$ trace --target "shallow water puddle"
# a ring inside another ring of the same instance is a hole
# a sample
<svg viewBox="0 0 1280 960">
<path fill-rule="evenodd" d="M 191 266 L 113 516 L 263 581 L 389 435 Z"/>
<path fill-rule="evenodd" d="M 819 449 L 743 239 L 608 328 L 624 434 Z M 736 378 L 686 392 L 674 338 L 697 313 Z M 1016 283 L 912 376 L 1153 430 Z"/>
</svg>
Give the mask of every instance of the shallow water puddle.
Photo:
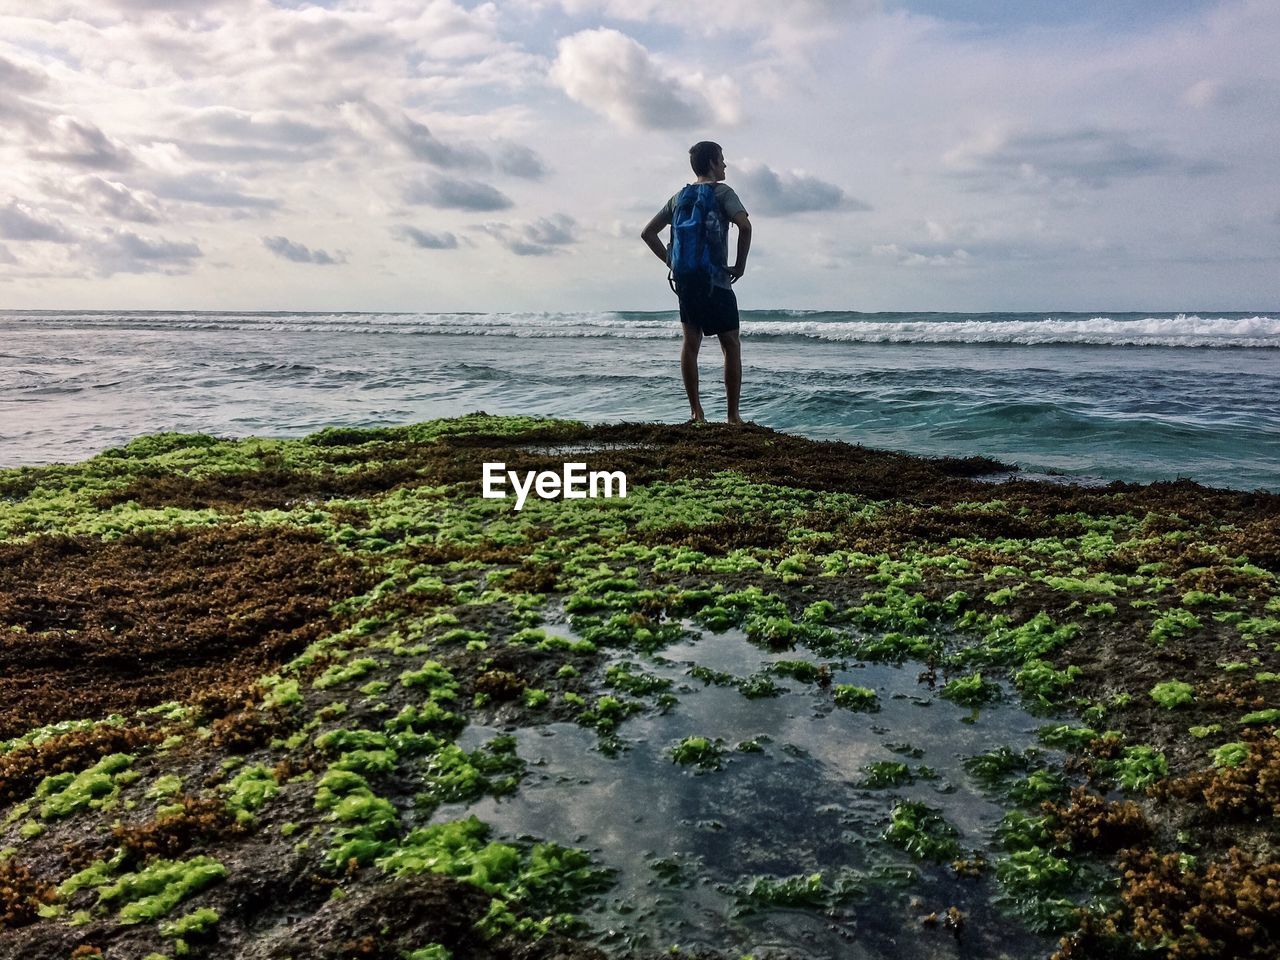
<svg viewBox="0 0 1280 960">
<path fill-rule="evenodd" d="M 602 752 L 596 732 L 566 723 L 517 731 L 519 750 L 530 770 L 516 795 L 469 808 L 505 836 L 527 835 L 589 848 L 601 863 L 617 870 L 617 884 L 588 919 L 600 940 L 614 950 L 704 947 L 765 957 L 1029 957 L 1045 955 L 1048 941 L 1030 934 L 990 904 L 997 890 L 991 878 L 957 878 L 949 865 L 918 864 L 882 838 L 895 802 L 914 799 L 935 808 L 959 831 L 961 848 L 991 852 L 990 834 L 1005 810 L 983 795 L 962 767 L 962 758 L 1004 746 L 1020 751 L 1035 744 L 1034 730 L 1043 723 L 1009 701 L 975 712 L 936 697 L 918 678 L 920 665 L 863 665 L 830 660 L 832 681 L 876 689 L 881 707 L 873 713 L 837 708 L 830 690 L 775 674 L 772 678 L 784 693 L 750 700 L 734 686 L 707 685 L 687 674 L 695 665 L 744 679 L 775 661 L 800 659 L 804 651 L 770 653 L 750 644 L 738 630 L 671 646 L 655 657 L 617 656 L 673 683 L 674 706 L 631 717 L 618 728 L 619 750 Z M 757 878 L 811 877 L 817 873 L 822 885 L 803 903 L 783 907 L 748 895 Z M 671 749 L 686 736 L 707 737 L 724 749 L 719 770 L 674 764 Z M 864 766 L 875 761 L 905 762 L 915 781 L 883 789 L 868 788 Z M 921 919 L 954 905 L 968 916 L 962 939 Z M 463 735 L 465 747 L 489 738 L 494 731 L 475 727 Z M 735 749 L 751 739 L 759 745 L 753 753 Z M 439 811 L 438 819 L 459 815 L 456 809 Z"/>
</svg>

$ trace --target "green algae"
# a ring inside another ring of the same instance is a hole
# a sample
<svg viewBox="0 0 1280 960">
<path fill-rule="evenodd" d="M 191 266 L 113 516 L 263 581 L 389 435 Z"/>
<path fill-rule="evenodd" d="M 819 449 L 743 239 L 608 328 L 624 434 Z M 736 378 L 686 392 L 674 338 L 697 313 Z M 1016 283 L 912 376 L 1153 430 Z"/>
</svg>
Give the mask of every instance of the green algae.
<svg viewBox="0 0 1280 960">
<path fill-rule="evenodd" d="M 221 863 L 209 857 L 199 856 L 185 861 L 157 860 L 137 872 L 126 874 L 97 888 L 100 903 L 119 907 L 120 923 L 131 924 L 157 920 L 169 914 L 179 903 L 226 876 L 228 871 Z"/>
<path fill-rule="evenodd" d="M 1037 769 L 1028 774 L 1025 778 L 1015 782 L 1008 789 L 1009 796 L 1016 802 L 1025 806 L 1036 806 L 1044 801 L 1062 796 L 1066 791 L 1066 780 L 1060 773 L 1046 769 Z"/>
<path fill-rule="evenodd" d="M 1123 790 L 1132 791 L 1141 790 L 1159 779 L 1168 775 L 1168 763 L 1163 753 L 1148 745 L 1138 745 L 1124 748 L 1120 757 L 1113 761 L 1103 762 L 1102 767 L 1118 784 Z"/>
<path fill-rule="evenodd" d="M 136 757 L 126 754 L 111 754 L 79 774 L 65 773 L 46 778 L 36 789 L 35 798 L 39 803 L 39 815 L 46 820 L 64 818 L 82 810 L 107 808 L 114 805 L 123 786 L 137 779 L 138 775 L 130 769 Z"/>
<path fill-rule="evenodd" d="M 858 711 L 874 711 L 879 709 L 879 700 L 875 690 L 852 684 L 835 684 L 832 688 L 833 698 L 836 705 L 846 709 Z"/>
<path fill-rule="evenodd" d="M 723 764 L 724 749 L 722 741 L 700 736 L 690 736 L 684 738 L 670 748 L 669 752 L 673 763 L 689 766 L 695 766 L 704 770 L 718 770 Z"/>
<path fill-rule="evenodd" d="M 736 684 L 742 696 L 748 699 L 755 699 L 775 697 L 786 691 L 775 683 L 767 672 L 759 672 L 741 680 Z"/>
<path fill-rule="evenodd" d="M 318 689 L 327 689 L 341 684 L 350 683 L 366 676 L 371 672 L 379 668 L 382 664 L 374 658 L 361 657 L 344 664 L 334 664 L 313 681 L 313 686 Z"/>
<path fill-rule="evenodd" d="M 1150 693 L 1151 698 L 1163 708 L 1171 710 L 1195 701 L 1195 686 L 1185 682 L 1175 680 L 1158 683 L 1151 688 Z"/>
<path fill-rule="evenodd" d="M 905 801 L 895 805 L 890 816 L 890 824 L 883 836 L 890 843 L 902 849 L 915 859 L 938 862 L 948 860 L 959 856 L 961 849 L 957 841 L 959 833 L 937 810 L 919 802 Z"/>
<path fill-rule="evenodd" d="M 455 744 L 446 744 L 427 757 L 421 777 L 422 790 L 416 797 L 417 806 L 430 810 L 441 804 L 473 801 L 486 794 L 500 796 L 514 791 L 524 773 L 524 763 L 517 755 L 515 738 L 500 735 L 473 752 L 464 751 Z"/>
<path fill-rule="evenodd" d="M 550 701 L 550 695 L 546 690 L 537 688 L 526 687 L 522 694 L 522 702 L 527 708 L 536 709 L 546 706 Z"/>
<path fill-rule="evenodd" d="M 314 804 L 315 808 L 327 812 L 329 819 L 340 825 L 332 833 L 326 860 L 332 867 L 344 867 L 351 863 L 365 865 L 384 855 L 389 848 L 388 838 L 399 829 L 399 814 L 394 805 L 373 792 L 364 776 L 353 771 L 330 767 L 317 783 Z"/>
<path fill-rule="evenodd" d="M 1068 724 L 1056 724 L 1042 727 L 1037 731 L 1037 737 L 1047 746 L 1079 752 L 1086 748 L 1093 741 L 1101 735 L 1094 728 L 1085 726 L 1078 727 Z"/>
<path fill-rule="evenodd" d="M 824 678 L 830 679 L 830 669 L 806 660 L 776 660 L 767 667 L 771 672 L 794 679 L 803 683 L 815 683 Z"/>
<path fill-rule="evenodd" d="M 611 666 L 606 670 L 605 679 L 606 685 L 635 696 L 647 696 L 662 692 L 671 687 L 671 681 L 643 671 L 634 662 L 622 662 Z"/>
<path fill-rule="evenodd" d="M 966 771 L 980 784 L 990 789 L 1000 787 L 1012 774 L 1029 770 L 1034 759 L 1026 753 L 1019 753 L 1006 746 L 1001 746 L 992 751 L 967 757 L 963 762 Z"/>
<path fill-rule="evenodd" d="M 751 879 L 745 883 L 741 895 L 744 901 L 757 905 L 796 908 L 809 907 L 822 909 L 827 906 L 832 894 L 820 873 L 779 878 L 764 876 Z"/>
<path fill-rule="evenodd" d="M 161 925 L 160 930 L 163 936 L 180 938 L 207 933 L 219 922 L 220 916 L 217 911 L 207 907 L 203 907 L 178 919 Z"/>
<path fill-rule="evenodd" d="M 981 672 L 975 672 L 974 674 L 953 679 L 944 685 L 939 692 L 939 696 L 963 706 L 979 706 L 999 699 L 1001 693 L 999 685 L 984 678 Z"/>
<path fill-rule="evenodd" d="M 243 769 L 225 786 L 227 807 L 240 823 L 252 823 L 255 813 L 279 793 L 280 788 L 272 771 L 261 765 L 253 765 Z"/>
<path fill-rule="evenodd" d="M 145 794 L 146 799 L 157 800 L 170 798 L 177 794 L 182 788 L 183 782 L 181 777 L 174 774 L 166 774 L 157 778 L 147 790 Z"/>
<path fill-rule="evenodd" d="M 863 766 L 862 770 L 866 775 L 861 782 L 863 786 L 873 789 L 879 789 L 898 786 L 912 782 L 914 778 L 908 764 L 896 761 L 877 761 Z"/>
<path fill-rule="evenodd" d="M 1002 820 L 995 834 L 1006 854 L 996 859 L 995 875 L 1002 892 L 1000 903 L 1017 915 L 1033 929 L 1046 934 L 1059 933 L 1073 928 L 1079 921 L 1079 905 L 1074 896 L 1080 874 L 1077 866 L 1060 854 L 1047 825 L 1047 818 L 1011 810 Z"/>
<path fill-rule="evenodd" d="M 514 927 L 535 933 L 573 926 L 573 916 L 567 913 L 586 897 L 610 886 L 609 872 L 596 868 L 584 852 L 551 844 L 536 844 L 527 849 L 490 840 L 490 828 L 474 816 L 413 831 L 391 852 L 377 861 L 378 868 L 399 876 L 433 873 L 454 877 L 493 895 L 498 910 L 492 911 L 482 928 L 492 935 Z M 521 927 L 511 911 L 514 906 L 531 915 L 533 927 Z"/>
<path fill-rule="evenodd" d="M 1070 689 L 1083 672 L 1078 666 L 1071 665 L 1061 670 L 1054 668 L 1051 663 L 1037 658 L 1026 660 L 1013 674 L 1013 682 L 1025 699 L 1041 706 L 1050 707 L 1058 705 L 1065 699 Z"/>
<path fill-rule="evenodd" d="M 401 685 L 407 688 L 425 690 L 432 701 L 448 701 L 456 699 L 458 691 L 458 685 L 452 673 L 434 660 L 427 660 L 420 669 L 404 671 L 399 678 Z"/>
<path fill-rule="evenodd" d="M 1188 733 L 1193 737 L 1197 739 L 1203 739 L 1221 732 L 1222 728 L 1222 724 L 1212 724 L 1208 725 L 1197 725 L 1189 728 Z"/>
<path fill-rule="evenodd" d="M 1280 710 L 1274 707 L 1250 712 L 1240 717 L 1239 723 L 1244 726 L 1280 725 Z"/>
<path fill-rule="evenodd" d="M 1214 766 L 1232 768 L 1237 767 L 1248 759 L 1250 750 L 1247 743 L 1237 741 L 1221 745 L 1212 752 L 1212 758 Z"/>
<path fill-rule="evenodd" d="M 1202 622 L 1191 611 L 1184 609 L 1176 609 L 1165 612 L 1155 619 L 1147 638 L 1157 646 L 1163 646 L 1168 639 L 1185 637 L 1189 632 L 1202 628 Z"/>
</svg>

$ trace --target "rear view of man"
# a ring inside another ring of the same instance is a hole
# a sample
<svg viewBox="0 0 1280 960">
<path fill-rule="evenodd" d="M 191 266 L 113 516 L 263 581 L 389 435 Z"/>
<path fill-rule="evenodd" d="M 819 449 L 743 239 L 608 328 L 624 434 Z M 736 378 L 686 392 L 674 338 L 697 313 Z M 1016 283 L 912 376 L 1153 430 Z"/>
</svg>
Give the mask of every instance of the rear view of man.
<svg viewBox="0 0 1280 960">
<path fill-rule="evenodd" d="M 706 420 L 699 398 L 697 358 L 703 335 L 718 335 L 725 362 L 725 380 L 729 423 L 740 424 L 739 403 L 741 384 L 741 360 L 737 301 L 731 285 L 743 276 L 751 240 L 751 226 L 746 210 L 734 191 L 724 184 L 726 165 L 720 145 L 704 140 L 690 148 L 690 162 L 697 179 L 673 196 L 642 231 L 641 237 L 658 258 L 670 267 L 679 303 L 683 334 L 681 372 L 691 411 L 691 423 Z M 738 227 L 736 258 L 731 267 L 727 262 L 729 222 Z M 673 226 L 671 246 L 664 245 L 658 234 L 666 226 Z"/>
</svg>

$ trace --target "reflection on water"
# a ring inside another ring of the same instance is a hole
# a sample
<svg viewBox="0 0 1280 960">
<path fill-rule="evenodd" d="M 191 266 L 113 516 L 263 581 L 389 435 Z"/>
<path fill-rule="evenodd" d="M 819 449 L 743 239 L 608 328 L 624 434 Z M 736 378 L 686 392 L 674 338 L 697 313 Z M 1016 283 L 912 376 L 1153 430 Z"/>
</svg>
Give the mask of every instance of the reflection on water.
<svg viewBox="0 0 1280 960">
<path fill-rule="evenodd" d="M 971 723 L 973 712 L 936 697 L 917 678 L 919 667 L 834 663 L 833 680 L 875 688 L 882 707 L 872 714 L 835 708 L 828 691 L 777 676 L 783 695 L 748 700 L 735 687 L 706 685 L 686 674 L 693 664 L 745 678 L 779 657 L 794 659 L 799 653 L 771 654 L 750 644 L 738 630 L 703 636 L 639 661 L 645 670 L 671 680 L 679 701 L 667 711 L 637 715 L 620 726 L 621 751 L 601 752 L 595 732 L 564 722 L 516 732 L 529 773 L 517 794 L 469 808 L 503 835 L 537 837 L 591 849 L 600 862 L 618 870 L 616 886 L 589 919 L 598 939 L 615 951 L 703 947 L 734 955 L 864 958 L 913 957 L 1043 957 L 1051 943 L 1026 932 L 989 903 L 995 892 L 991 879 L 956 879 L 948 865 L 916 864 L 880 838 L 897 799 L 919 800 L 937 808 L 961 831 L 963 847 L 990 851 L 990 833 L 1003 812 L 971 783 L 960 763 L 964 757 L 1005 745 L 1021 750 L 1034 744 L 1033 730 L 1042 723 L 1008 702 L 986 709 Z M 850 884 L 861 893 L 831 908 L 746 910 L 740 895 L 747 877 L 818 874 L 829 884 Z M 937 777 L 879 791 L 861 786 L 865 763 L 898 759 L 936 771 Z M 673 764 L 670 748 L 692 734 L 722 740 L 726 751 L 723 768 L 705 772 Z M 920 918 L 955 904 L 970 918 L 962 945 L 940 928 L 925 928 Z M 469 745 L 494 735 L 492 730 L 472 729 L 465 734 Z M 737 752 L 736 744 L 760 737 L 761 752 Z M 437 819 L 460 815 L 456 808 L 440 810 Z"/>
</svg>

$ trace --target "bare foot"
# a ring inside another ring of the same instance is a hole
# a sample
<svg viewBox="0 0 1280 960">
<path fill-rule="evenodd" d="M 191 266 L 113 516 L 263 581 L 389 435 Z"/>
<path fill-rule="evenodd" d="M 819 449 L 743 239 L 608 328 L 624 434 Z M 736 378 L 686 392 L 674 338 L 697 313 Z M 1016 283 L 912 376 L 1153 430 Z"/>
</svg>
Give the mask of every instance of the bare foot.
<svg viewBox="0 0 1280 960">
<path fill-rule="evenodd" d="M 687 421 L 685 421 L 686 425 L 693 424 L 701 424 L 706 423 L 705 415 L 701 410 L 693 413 Z"/>
<path fill-rule="evenodd" d="M 738 415 L 734 415 L 727 418 L 727 423 L 731 425 L 743 425 L 745 421 Z"/>
</svg>

